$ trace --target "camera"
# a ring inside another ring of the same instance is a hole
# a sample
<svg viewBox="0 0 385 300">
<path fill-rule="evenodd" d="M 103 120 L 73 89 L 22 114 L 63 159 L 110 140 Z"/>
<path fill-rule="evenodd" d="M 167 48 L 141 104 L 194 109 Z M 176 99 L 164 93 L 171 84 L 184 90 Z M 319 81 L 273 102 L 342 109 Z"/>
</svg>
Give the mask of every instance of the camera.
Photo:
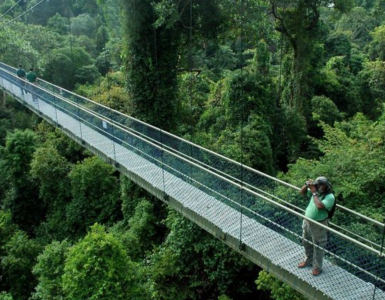
<svg viewBox="0 0 385 300">
<path fill-rule="evenodd" d="M 315 188 L 318 188 L 318 184 L 316 184 L 312 181 L 306 181 L 305 184 L 307 187 L 310 187 L 310 185 L 314 185 Z"/>
</svg>

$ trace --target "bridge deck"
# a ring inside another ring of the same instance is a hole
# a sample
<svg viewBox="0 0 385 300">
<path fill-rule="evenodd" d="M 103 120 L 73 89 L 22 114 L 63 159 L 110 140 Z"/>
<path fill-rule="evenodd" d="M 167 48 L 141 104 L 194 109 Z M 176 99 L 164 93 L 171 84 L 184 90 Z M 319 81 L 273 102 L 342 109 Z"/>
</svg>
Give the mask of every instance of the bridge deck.
<svg viewBox="0 0 385 300">
<path fill-rule="evenodd" d="M 242 242 L 249 248 L 263 256 L 268 263 L 260 264 L 271 270 L 280 268 L 293 277 L 289 278 L 281 278 L 295 287 L 296 280 L 308 283 L 308 293 L 302 288 L 301 292 L 305 293 L 310 299 L 318 299 L 323 294 L 325 299 L 339 299 L 343 300 L 354 299 L 385 299 L 385 294 L 381 289 L 376 290 L 375 298 L 373 298 L 374 285 L 364 281 L 326 260 L 324 264 L 323 274 L 314 278 L 310 273 L 311 268 L 298 269 L 297 265 L 303 254 L 303 249 L 299 244 L 288 239 L 271 229 L 244 215 L 242 217 L 242 230 L 241 226 L 241 213 L 180 178 L 161 168 L 156 164 L 133 152 L 90 127 L 85 124 L 80 125 L 79 121 L 60 110 L 56 110 L 52 105 L 39 98 L 38 103 L 32 100 L 31 94 L 22 95 L 20 89 L 10 82 L 4 79 L 0 83 L 7 91 L 35 112 L 40 112 L 45 119 L 60 126 L 64 132 L 81 142 L 91 150 L 111 163 L 117 162 L 120 170 L 126 170 L 135 177 L 139 178 L 145 182 L 149 190 L 163 191 L 168 195 L 170 204 L 174 203 L 176 208 L 198 224 L 205 222 L 224 234 L 221 240 L 238 240 L 242 234 Z"/>
</svg>

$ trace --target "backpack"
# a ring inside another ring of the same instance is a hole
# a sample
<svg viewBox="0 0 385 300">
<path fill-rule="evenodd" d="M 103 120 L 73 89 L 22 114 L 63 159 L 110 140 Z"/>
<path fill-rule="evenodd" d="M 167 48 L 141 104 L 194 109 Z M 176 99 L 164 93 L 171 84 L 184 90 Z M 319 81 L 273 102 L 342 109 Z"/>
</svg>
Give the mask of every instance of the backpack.
<svg viewBox="0 0 385 300">
<path fill-rule="evenodd" d="M 337 198 L 341 198 L 340 197 L 342 198 L 342 194 L 339 194 L 338 197 L 335 197 L 335 200 L 333 205 L 331 209 L 329 210 L 326 209 L 328 213 L 328 219 L 332 219 L 332 218 L 334 215 L 336 209 L 337 203 Z M 325 196 L 323 198 L 327 196 L 325 194 Z"/>
<path fill-rule="evenodd" d="M 333 205 L 331 209 L 329 210 L 328 210 L 325 208 L 327 211 L 328 215 L 328 219 L 332 219 L 332 218 L 334 215 L 336 208 L 337 203 L 337 199 L 335 196 L 335 200 Z M 320 200 L 322 201 L 327 195 L 332 194 L 334 193 L 332 192 L 322 196 Z M 340 194 L 339 196 L 341 196 Z"/>
</svg>

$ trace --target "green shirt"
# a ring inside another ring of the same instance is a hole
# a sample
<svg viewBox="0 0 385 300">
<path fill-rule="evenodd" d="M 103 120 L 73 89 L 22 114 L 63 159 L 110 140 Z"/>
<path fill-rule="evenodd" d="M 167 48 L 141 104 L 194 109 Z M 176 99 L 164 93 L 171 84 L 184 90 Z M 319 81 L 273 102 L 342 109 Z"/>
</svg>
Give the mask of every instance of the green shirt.
<svg viewBox="0 0 385 300">
<path fill-rule="evenodd" d="M 33 72 L 29 72 L 27 75 L 27 80 L 32 83 L 35 83 L 37 79 L 37 75 Z"/>
<path fill-rule="evenodd" d="M 21 68 L 16 71 L 18 72 L 16 72 L 18 77 L 23 78 L 26 76 L 26 73 L 24 69 Z"/>
<path fill-rule="evenodd" d="M 314 201 L 311 191 L 308 188 L 307 195 L 307 196 L 311 197 L 308 205 L 306 209 L 305 216 L 312 219 L 316 221 L 320 221 L 324 220 L 328 218 L 328 210 L 330 211 L 334 205 L 335 199 L 334 195 L 331 193 L 325 196 L 326 195 L 320 195 L 318 196 L 322 203 L 324 204 L 325 208 L 321 209 L 318 209 L 315 204 Z"/>
</svg>

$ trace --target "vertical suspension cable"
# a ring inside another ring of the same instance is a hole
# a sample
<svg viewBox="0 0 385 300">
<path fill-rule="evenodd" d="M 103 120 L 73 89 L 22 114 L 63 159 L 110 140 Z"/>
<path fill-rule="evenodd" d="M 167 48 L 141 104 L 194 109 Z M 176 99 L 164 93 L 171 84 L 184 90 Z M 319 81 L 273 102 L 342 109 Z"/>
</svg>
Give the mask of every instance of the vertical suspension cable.
<svg viewBox="0 0 385 300">
<path fill-rule="evenodd" d="M 109 68 L 109 72 L 108 72 L 106 77 L 107 83 L 108 106 L 110 111 L 110 117 L 109 117 L 111 124 L 111 134 L 114 139 L 114 121 L 112 117 L 113 114 L 111 104 L 111 94 L 110 89 L 111 89 L 109 77 L 110 70 Z M 115 162 L 116 163 L 117 163 L 116 158 L 116 151 L 115 142 L 113 139 L 112 143 L 113 147 L 113 154 Z"/>
<path fill-rule="evenodd" d="M 283 32 L 281 29 L 280 34 L 280 59 L 279 72 L 278 89 L 277 104 L 277 108 L 280 107 L 280 102 L 282 91 L 282 70 L 283 52 Z M 283 0 L 283 6 L 285 9 L 285 0 Z M 283 18 L 281 21 L 282 27 L 284 26 L 283 22 Z"/>
<path fill-rule="evenodd" d="M 155 24 L 156 20 L 155 12 L 153 8 L 153 22 L 152 27 L 153 25 L 154 45 L 154 53 L 156 72 L 156 94 L 158 97 L 159 93 L 159 73 L 158 58 L 157 35 Z M 162 179 L 163 189 L 164 195 L 166 196 L 165 178 L 164 163 L 164 155 L 163 134 L 163 129 L 159 126 L 160 142 L 162 151 L 161 152 L 162 175 Z M 160 107 L 158 103 L 157 108 L 158 106 L 158 118 L 160 118 Z"/>
<path fill-rule="evenodd" d="M 189 15 L 190 13 L 189 34 L 189 53 L 188 58 L 189 78 L 190 76 L 189 85 L 190 107 L 190 141 L 193 142 L 193 127 L 192 123 L 193 119 L 193 78 L 192 67 L 193 63 L 192 59 L 192 55 L 193 33 L 193 0 L 190 0 L 190 10 Z M 190 157 L 193 157 L 193 145 L 191 142 L 190 147 Z M 189 177 L 192 178 L 192 165 L 190 165 L 190 172 Z"/>
<path fill-rule="evenodd" d="M 71 18 L 73 14 L 72 10 L 71 9 L 71 13 L 69 16 L 69 36 L 70 50 L 72 65 L 72 77 L 75 78 L 75 69 L 73 52 L 72 30 Z M 80 137 L 83 143 L 83 139 L 82 124 L 80 114 L 80 105 L 76 99 L 75 97 L 75 100 L 74 100 L 78 110 L 77 115 L 79 119 L 79 123 Z M 67 0 L 67 4 L 70 8 L 70 5 L 69 0 Z"/>
<path fill-rule="evenodd" d="M 383 255 L 384 246 L 385 238 L 385 227 L 383 227 L 382 238 L 380 252 L 379 258 L 380 256 L 380 259 Z M 379 280 L 378 281 L 379 277 L 378 275 L 377 278 L 374 290 L 373 292 L 373 296 L 372 300 L 375 300 L 376 293 L 377 287 Z M 383 223 L 385 223 L 385 217 L 383 220 Z"/>
<path fill-rule="evenodd" d="M 239 247 L 242 251 L 243 246 L 242 239 L 243 212 L 243 208 L 244 188 L 243 190 L 244 182 L 244 136 L 243 131 L 245 114 L 244 95 L 244 89 L 243 66 L 243 34 L 244 34 L 243 30 L 244 8 L 244 4 L 243 0 L 240 0 L 240 47 L 239 51 L 241 68 L 240 71 L 241 86 L 240 95 L 240 99 L 242 107 L 241 112 L 240 136 L 241 144 L 241 160 L 240 164 L 241 172 L 240 177 L 241 181 L 240 186 L 241 184 L 240 205 L 241 203 L 240 220 L 240 230 L 239 243 Z"/>
</svg>

